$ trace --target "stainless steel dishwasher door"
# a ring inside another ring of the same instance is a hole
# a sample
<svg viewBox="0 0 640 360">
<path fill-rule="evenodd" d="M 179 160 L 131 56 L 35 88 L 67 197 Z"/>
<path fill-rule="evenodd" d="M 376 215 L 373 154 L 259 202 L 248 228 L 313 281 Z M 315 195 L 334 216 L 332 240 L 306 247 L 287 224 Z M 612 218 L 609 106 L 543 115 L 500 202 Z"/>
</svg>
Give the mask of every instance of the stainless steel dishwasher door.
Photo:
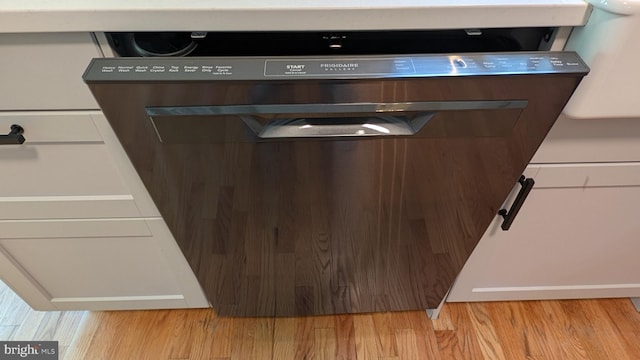
<svg viewBox="0 0 640 360">
<path fill-rule="evenodd" d="M 288 316 L 424 309 L 437 307 L 587 69 L 573 53 L 523 53 L 404 56 L 394 59 L 368 56 L 324 59 L 292 58 L 287 60 L 258 58 L 125 59 L 96 59 L 84 76 L 218 314 L 234 316 Z"/>
</svg>

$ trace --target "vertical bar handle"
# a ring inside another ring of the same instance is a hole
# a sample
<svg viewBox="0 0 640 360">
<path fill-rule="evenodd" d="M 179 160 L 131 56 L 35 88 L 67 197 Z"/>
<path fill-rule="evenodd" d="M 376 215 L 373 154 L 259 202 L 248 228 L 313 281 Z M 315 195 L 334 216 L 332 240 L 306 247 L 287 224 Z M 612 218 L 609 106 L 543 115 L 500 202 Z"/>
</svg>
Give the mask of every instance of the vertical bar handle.
<svg viewBox="0 0 640 360">
<path fill-rule="evenodd" d="M 24 129 L 19 125 L 14 125 L 16 124 L 10 126 L 10 132 L 6 135 L 0 135 L 0 145 L 23 144 L 25 141 L 24 135 L 23 137 Z"/>
<path fill-rule="evenodd" d="M 505 209 L 500 209 L 498 213 L 504 220 L 501 226 L 502 230 L 506 231 L 509 230 L 519 211 L 533 187 L 535 183 L 534 178 L 526 178 L 523 174 L 518 181 L 521 186 L 521 188 L 517 195 L 515 200 L 508 211 Z"/>
</svg>

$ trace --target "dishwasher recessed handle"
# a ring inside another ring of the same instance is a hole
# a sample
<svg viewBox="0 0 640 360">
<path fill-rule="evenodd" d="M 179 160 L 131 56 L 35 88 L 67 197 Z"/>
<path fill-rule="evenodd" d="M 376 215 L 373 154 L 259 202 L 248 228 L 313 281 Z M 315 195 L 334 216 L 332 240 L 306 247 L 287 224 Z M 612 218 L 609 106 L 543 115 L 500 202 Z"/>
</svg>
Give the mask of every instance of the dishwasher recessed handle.
<svg viewBox="0 0 640 360">
<path fill-rule="evenodd" d="M 163 117 L 173 117 L 177 119 L 184 116 L 205 116 L 214 118 L 218 116 L 237 116 L 260 138 L 271 139 L 309 137 L 345 137 L 413 135 L 420 131 L 435 114 L 441 111 L 483 110 L 506 109 L 523 109 L 528 105 L 528 100 L 481 100 L 477 101 L 442 101 L 404 102 L 318 103 L 221 105 L 203 106 L 149 107 L 144 110 L 152 120 Z M 271 120 L 267 123 L 261 122 L 258 118 L 267 118 Z"/>
<path fill-rule="evenodd" d="M 534 186 L 535 182 L 533 178 L 526 178 L 523 174 L 518 181 L 521 186 L 521 188 L 517 195 L 515 200 L 508 211 L 505 209 L 500 209 L 498 214 L 504 218 L 501 228 L 505 231 L 509 230 L 512 224 L 530 192 Z"/>
<path fill-rule="evenodd" d="M 414 135 L 422 129 L 435 114 L 434 112 L 416 114 L 414 118 L 387 115 L 371 116 L 356 116 L 329 118 L 275 118 L 265 125 L 261 125 L 255 117 L 248 115 L 238 115 L 252 131 L 260 138 L 265 139 L 277 139 L 311 137 L 348 137 L 381 136 Z"/>
<path fill-rule="evenodd" d="M 10 132 L 6 135 L 0 135 L 0 145 L 17 145 L 22 144 L 26 141 L 23 135 L 24 131 L 23 127 L 19 125 L 13 124 L 10 128 Z"/>
</svg>

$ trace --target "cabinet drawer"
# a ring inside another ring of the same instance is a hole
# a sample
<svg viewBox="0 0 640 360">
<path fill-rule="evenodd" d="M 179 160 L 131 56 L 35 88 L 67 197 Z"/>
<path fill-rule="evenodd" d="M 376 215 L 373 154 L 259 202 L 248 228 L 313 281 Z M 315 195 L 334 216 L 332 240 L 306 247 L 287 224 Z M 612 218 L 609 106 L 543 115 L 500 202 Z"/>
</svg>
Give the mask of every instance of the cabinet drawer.
<svg viewBox="0 0 640 360">
<path fill-rule="evenodd" d="M 527 173 L 536 180 L 535 188 L 575 188 L 625 186 L 640 186 L 640 163 L 634 162 L 628 163 L 594 163 L 572 164 L 532 164 L 527 167 Z"/>
<path fill-rule="evenodd" d="M 102 142 L 104 142 L 94 123 L 90 115 L 77 112 L 2 112 L 0 115 L 0 131 L 3 135 L 9 133 L 11 125 L 15 124 L 21 126 L 24 130 L 25 144 L 54 143 Z M 3 145 L 2 148 L 10 147 L 10 145 Z"/>
<path fill-rule="evenodd" d="M 120 237 L 127 236 L 131 237 L 150 236 L 152 235 L 148 227 L 145 222 L 139 219 L 88 219 L 84 220 L 0 220 L 0 239 L 28 239 L 47 238 L 51 239 L 66 238 L 112 237 Z"/>
<path fill-rule="evenodd" d="M 503 219 L 498 215 L 485 233 L 465 265 L 449 295 L 449 301 L 482 301 L 640 296 L 640 266 L 636 255 L 640 250 L 640 226 L 636 218 L 640 207 L 640 162 L 620 163 L 550 164 L 530 164 L 524 175 L 535 178 L 536 182 L 509 231 L 499 230 Z M 512 203 L 521 186 L 516 186 L 504 207 Z"/>
<path fill-rule="evenodd" d="M 0 219 L 90 218 L 111 217 L 133 217 L 141 215 L 133 198 L 118 170 L 90 115 L 73 113 L 33 113 L 29 114 L 9 113 L 1 113 L 0 118 L 0 127 L 8 130 L 11 124 L 20 124 L 24 129 L 25 143 L 20 145 L 0 145 Z"/>
<path fill-rule="evenodd" d="M 116 218 L 86 221 L 22 221 L 14 222 L 6 221 L 0 224 L 4 232 L 5 228 L 18 238 L 12 238 L 3 233 L 0 239 L 0 252 L 31 280 L 50 301 L 63 307 L 65 303 L 117 301 L 145 301 L 162 299 L 181 302 L 183 298 L 181 287 L 176 278 L 172 265 L 167 259 L 158 240 L 153 235 L 144 219 L 121 220 Z"/>
<path fill-rule="evenodd" d="M 0 79 L 0 110 L 22 110 L 97 109 L 98 107 L 81 77 L 90 59 L 101 56 L 90 33 L 15 33 L 13 34 L 0 34 Z"/>
<path fill-rule="evenodd" d="M 477 301 L 576 298 L 640 296 L 640 263 L 637 258 L 640 248 L 640 224 L 637 219 L 640 208 L 640 187 L 635 186 L 609 187 L 542 189 L 533 189 L 509 231 L 501 231 L 499 227 L 502 219 L 497 216 L 465 265 L 450 294 L 449 301 Z"/>
<path fill-rule="evenodd" d="M 597 162 L 640 162 L 640 119 L 636 118 L 614 119 L 574 119 L 561 115 L 532 159 L 531 163 L 574 163 Z"/>
</svg>

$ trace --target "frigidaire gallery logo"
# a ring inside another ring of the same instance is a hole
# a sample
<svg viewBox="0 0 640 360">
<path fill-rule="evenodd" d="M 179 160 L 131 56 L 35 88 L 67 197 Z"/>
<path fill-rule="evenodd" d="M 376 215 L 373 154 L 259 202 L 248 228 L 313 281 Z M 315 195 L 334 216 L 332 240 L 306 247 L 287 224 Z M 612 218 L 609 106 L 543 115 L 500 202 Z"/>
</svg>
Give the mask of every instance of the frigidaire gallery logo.
<svg viewBox="0 0 640 360">
<path fill-rule="evenodd" d="M 58 341 L 0 341 L 0 360 L 26 359 L 31 360 L 58 360 Z"/>
</svg>

